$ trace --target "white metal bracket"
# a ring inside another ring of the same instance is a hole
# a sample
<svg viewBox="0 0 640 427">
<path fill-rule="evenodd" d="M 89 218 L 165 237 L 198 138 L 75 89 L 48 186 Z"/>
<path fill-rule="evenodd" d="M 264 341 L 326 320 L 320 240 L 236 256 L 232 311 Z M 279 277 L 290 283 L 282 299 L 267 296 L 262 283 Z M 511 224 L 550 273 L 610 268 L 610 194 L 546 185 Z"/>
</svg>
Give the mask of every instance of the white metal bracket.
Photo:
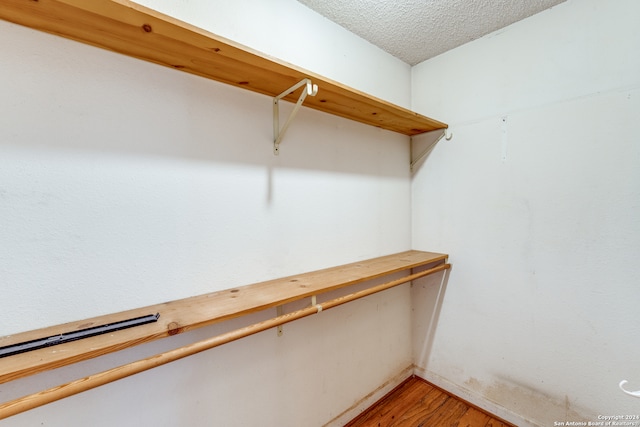
<svg viewBox="0 0 640 427">
<path fill-rule="evenodd" d="M 304 79 L 274 98 L 273 105 L 273 117 L 274 139 L 274 154 L 279 155 L 279 146 L 284 135 L 305 99 L 308 95 L 315 96 L 318 91 L 318 86 L 312 83 L 310 79 Z M 279 121 L 279 101 L 286 96 L 294 92 L 302 86 L 305 86 L 292 112 L 282 128 L 280 130 Z"/>
<path fill-rule="evenodd" d="M 428 145 L 415 159 L 411 158 L 410 165 L 410 169 L 413 171 L 415 165 L 419 163 L 435 146 L 443 137 L 447 140 L 451 140 L 453 136 L 451 132 L 446 128 L 441 130 L 441 134 L 437 136 L 435 140 Z M 411 151 L 413 148 L 413 139 L 411 139 Z M 414 152 L 411 152 L 412 157 Z"/>
<path fill-rule="evenodd" d="M 317 302 L 317 297 L 316 295 L 312 295 L 311 298 L 311 306 L 316 308 L 317 312 L 315 313 L 319 313 L 323 310 L 323 306 Z"/>
<path fill-rule="evenodd" d="M 640 390 L 634 392 L 628 391 L 623 387 L 624 385 L 628 383 L 628 381 L 626 380 L 624 380 L 619 383 L 619 388 L 625 393 L 632 396 L 640 398 Z"/>
</svg>

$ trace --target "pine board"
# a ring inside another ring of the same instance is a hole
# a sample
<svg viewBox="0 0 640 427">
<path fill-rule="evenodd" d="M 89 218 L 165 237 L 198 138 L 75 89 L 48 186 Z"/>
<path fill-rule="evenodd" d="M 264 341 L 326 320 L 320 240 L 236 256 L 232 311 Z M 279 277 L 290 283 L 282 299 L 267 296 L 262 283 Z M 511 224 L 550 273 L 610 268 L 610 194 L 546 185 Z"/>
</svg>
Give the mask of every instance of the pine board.
<svg viewBox="0 0 640 427">
<path fill-rule="evenodd" d="M 318 75 L 270 57 L 201 29 L 126 0 L 0 0 L 0 18 L 15 23 L 186 72 L 271 96 L 276 96 L 305 78 L 309 78 L 320 87 L 316 97 L 306 97 L 305 106 L 352 120 L 407 135 L 414 135 L 434 130 L 447 128 L 446 124 L 392 104 Z M 295 102 L 299 94 L 295 93 L 284 99 Z M 272 111 L 265 111 L 269 116 Z"/>
<path fill-rule="evenodd" d="M 132 328 L 6 357 L 0 359 L 0 384 L 9 381 L 47 370 L 57 368 L 161 338 L 169 336 L 305 298 L 421 266 L 444 264 L 448 255 L 418 251 L 407 251 L 396 254 L 244 286 L 107 315 L 21 333 L 0 338 L 0 347 L 147 315 L 160 313 L 158 322 Z"/>
</svg>

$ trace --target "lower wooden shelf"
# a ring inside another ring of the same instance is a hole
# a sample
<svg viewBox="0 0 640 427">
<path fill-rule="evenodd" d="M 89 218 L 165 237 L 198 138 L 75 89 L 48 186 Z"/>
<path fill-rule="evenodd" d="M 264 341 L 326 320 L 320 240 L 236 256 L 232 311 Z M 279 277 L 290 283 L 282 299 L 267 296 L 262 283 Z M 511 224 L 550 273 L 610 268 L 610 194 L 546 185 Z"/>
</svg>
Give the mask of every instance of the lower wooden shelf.
<svg viewBox="0 0 640 427">
<path fill-rule="evenodd" d="M 446 263 L 447 255 L 420 251 L 407 251 L 396 254 L 268 281 L 140 308 L 35 330 L 0 338 L 0 347 L 112 323 L 128 319 L 159 313 L 158 321 L 115 332 L 5 357 L 0 364 L 0 384 L 47 370 L 68 365 L 144 343 L 284 304 L 395 273 L 419 267 L 434 266 Z"/>
</svg>

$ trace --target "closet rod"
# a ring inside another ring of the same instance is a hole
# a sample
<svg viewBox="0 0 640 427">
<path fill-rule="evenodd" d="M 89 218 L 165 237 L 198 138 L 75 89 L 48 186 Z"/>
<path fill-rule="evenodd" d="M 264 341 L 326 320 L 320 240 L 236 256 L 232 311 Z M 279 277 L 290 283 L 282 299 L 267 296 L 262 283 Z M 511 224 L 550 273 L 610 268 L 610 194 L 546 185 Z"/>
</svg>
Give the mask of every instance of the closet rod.
<svg viewBox="0 0 640 427">
<path fill-rule="evenodd" d="M 243 338 L 323 311 L 385 290 L 434 273 L 445 270 L 450 268 L 450 264 L 446 263 L 426 270 L 340 297 L 248 326 L 225 333 L 175 349 L 117 367 L 64 384 L 10 401 L 0 405 L 0 420 L 109 383 L 198 353 Z"/>
</svg>

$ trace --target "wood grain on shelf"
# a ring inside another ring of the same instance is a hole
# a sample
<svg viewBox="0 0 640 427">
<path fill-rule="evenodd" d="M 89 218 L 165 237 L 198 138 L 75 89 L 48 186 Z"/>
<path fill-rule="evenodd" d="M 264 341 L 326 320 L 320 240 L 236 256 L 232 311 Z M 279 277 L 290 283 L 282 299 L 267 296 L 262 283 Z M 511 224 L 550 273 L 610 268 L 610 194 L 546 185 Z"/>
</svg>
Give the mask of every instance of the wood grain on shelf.
<svg viewBox="0 0 640 427">
<path fill-rule="evenodd" d="M 305 106 L 356 121 L 407 135 L 414 135 L 434 130 L 447 128 L 446 124 L 384 101 L 297 67 L 267 56 L 201 29 L 127 0 L 0 0 L 0 18 L 5 20 L 144 60 L 275 97 L 304 78 L 309 78 L 320 87 L 318 96 L 306 98 Z M 297 93 L 284 98 L 294 103 L 297 99 Z"/>
<path fill-rule="evenodd" d="M 24 353 L 3 358 L 0 364 L 0 383 L 31 375 L 39 372 L 64 366 L 147 342 L 298 300 L 413 268 L 445 263 L 447 255 L 420 251 L 408 251 L 396 254 L 244 286 L 93 318 L 21 333 L 0 338 L 0 347 L 129 319 L 150 314 L 160 313 L 160 318 L 157 322 Z"/>
</svg>

